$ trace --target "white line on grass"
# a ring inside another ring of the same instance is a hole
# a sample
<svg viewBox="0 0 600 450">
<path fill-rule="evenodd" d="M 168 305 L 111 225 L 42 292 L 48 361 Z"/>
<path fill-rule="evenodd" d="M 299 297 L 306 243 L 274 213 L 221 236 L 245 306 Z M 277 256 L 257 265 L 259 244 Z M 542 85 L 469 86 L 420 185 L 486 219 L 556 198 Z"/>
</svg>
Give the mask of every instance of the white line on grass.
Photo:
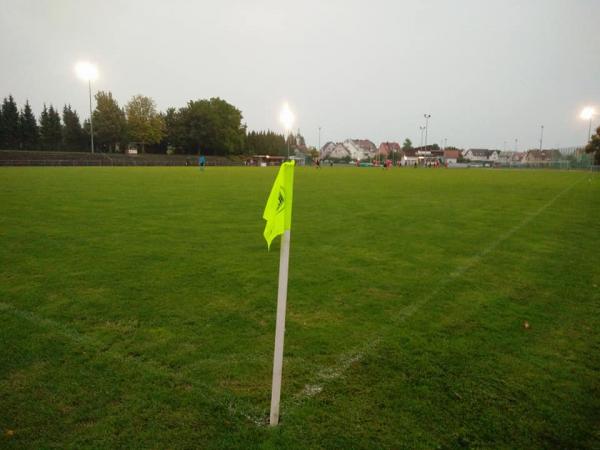
<svg viewBox="0 0 600 450">
<path fill-rule="evenodd" d="M 545 204 L 503 234 L 496 240 L 481 251 L 439 283 L 436 288 L 426 296 L 403 308 L 397 314 L 390 316 L 390 321 L 398 324 L 410 317 L 433 298 L 450 283 L 461 276 L 467 271 L 479 263 L 482 259 L 493 251 L 501 244 L 541 214 L 557 200 L 585 178 L 580 178 L 557 194 Z M 321 368 L 317 373 L 315 383 L 306 385 L 303 389 L 286 402 L 283 411 L 289 410 L 291 405 L 298 406 L 305 400 L 320 393 L 326 384 L 342 377 L 352 364 L 360 361 L 375 350 L 383 339 L 380 335 L 367 341 L 363 344 L 339 357 L 336 365 Z"/>
<path fill-rule="evenodd" d="M 129 366 L 134 365 L 147 372 L 175 379 L 181 385 L 189 386 L 190 390 L 196 389 L 207 402 L 225 407 L 232 416 L 243 417 L 257 425 L 262 425 L 262 419 L 256 419 L 261 415 L 256 408 L 252 408 L 252 413 L 245 413 L 236 403 L 236 399 L 233 395 L 218 391 L 213 387 L 195 380 L 191 381 L 189 377 L 177 371 L 154 360 L 146 358 L 141 359 L 120 352 L 110 348 L 105 344 L 68 327 L 61 323 L 41 316 L 31 312 L 19 309 L 5 302 L 0 302 L 0 312 L 4 312 L 44 328 L 49 329 L 79 345 L 83 346 L 86 350 L 92 350 L 100 357 L 104 356 Z"/>
<path fill-rule="evenodd" d="M 170 376 L 192 386 L 200 387 L 202 396 L 209 402 L 225 406 L 231 415 L 243 417 L 258 426 L 266 425 L 268 421 L 268 414 L 260 407 L 251 407 L 252 412 L 246 412 L 237 407 L 235 397 L 222 392 L 217 391 L 214 387 L 194 381 L 192 382 L 180 373 L 151 359 L 139 359 L 119 352 L 109 348 L 103 343 L 80 333 L 56 321 L 42 317 L 32 312 L 21 310 L 7 303 L 0 302 L 0 312 L 5 312 L 40 326 L 51 329 L 72 341 L 84 346 L 93 348 L 99 354 L 129 364 L 134 364 L 146 370 L 166 376 Z M 313 397 L 321 392 L 326 384 L 342 377 L 352 364 L 359 362 L 374 351 L 383 340 L 382 336 L 376 336 L 352 350 L 341 355 L 335 365 L 321 368 L 317 373 L 315 383 L 306 385 L 302 390 L 292 397 L 283 401 L 283 412 L 289 411 L 292 406 L 299 406 L 307 399 Z M 544 205 L 506 232 L 442 281 L 437 286 L 429 295 L 403 308 L 389 319 L 398 324 L 410 317 L 424 305 L 437 295 L 446 285 L 463 275 L 469 269 L 478 264 L 481 259 L 493 251 L 502 243 L 542 213 L 558 199 L 585 178 L 581 178 L 560 192 Z M 224 401 L 216 400 L 225 397 Z"/>
</svg>

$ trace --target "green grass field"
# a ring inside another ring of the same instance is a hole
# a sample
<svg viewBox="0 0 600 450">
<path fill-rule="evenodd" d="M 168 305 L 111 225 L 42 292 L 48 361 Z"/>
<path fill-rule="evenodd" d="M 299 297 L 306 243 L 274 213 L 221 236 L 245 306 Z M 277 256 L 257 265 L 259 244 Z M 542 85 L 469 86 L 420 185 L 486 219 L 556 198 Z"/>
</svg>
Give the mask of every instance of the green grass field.
<svg viewBox="0 0 600 450">
<path fill-rule="evenodd" d="M 306 448 L 469 448 L 571 448 L 600 446 L 600 177 L 583 172 L 417 169 L 382 170 L 349 168 L 297 169 L 291 251 L 281 424 L 277 429 L 266 426 L 269 408 L 279 251 L 278 241 L 269 253 L 262 235 L 262 210 L 276 172 L 269 168 L 210 168 L 201 174 L 196 168 L 0 168 L 0 252 L 2 275 L 0 282 L 0 448 Z"/>
</svg>

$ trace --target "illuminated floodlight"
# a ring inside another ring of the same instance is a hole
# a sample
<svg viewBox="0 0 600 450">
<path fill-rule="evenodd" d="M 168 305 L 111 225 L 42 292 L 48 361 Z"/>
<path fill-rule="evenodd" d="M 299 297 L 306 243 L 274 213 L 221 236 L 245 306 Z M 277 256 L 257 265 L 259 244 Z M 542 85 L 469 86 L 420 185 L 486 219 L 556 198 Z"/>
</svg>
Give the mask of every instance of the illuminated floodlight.
<svg viewBox="0 0 600 450">
<path fill-rule="evenodd" d="M 595 115 L 595 111 L 593 107 L 589 107 L 589 106 L 583 109 L 579 117 L 585 120 L 589 120 Z"/>
<path fill-rule="evenodd" d="M 290 108 L 287 102 L 283 105 L 279 118 L 287 133 L 288 132 L 292 129 L 292 128 L 294 121 L 295 118 L 293 113 Z"/>
<path fill-rule="evenodd" d="M 87 61 L 79 61 L 75 66 L 75 71 L 78 77 L 79 78 L 84 81 L 95 81 L 98 77 L 98 72 L 97 67 L 93 64 Z"/>
</svg>

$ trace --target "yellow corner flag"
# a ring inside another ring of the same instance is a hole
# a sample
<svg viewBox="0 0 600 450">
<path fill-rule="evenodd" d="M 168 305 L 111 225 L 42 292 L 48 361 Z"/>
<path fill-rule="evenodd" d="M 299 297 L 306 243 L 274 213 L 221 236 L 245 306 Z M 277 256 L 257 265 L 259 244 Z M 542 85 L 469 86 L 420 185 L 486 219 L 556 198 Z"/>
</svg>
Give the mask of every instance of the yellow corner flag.
<svg viewBox="0 0 600 450">
<path fill-rule="evenodd" d="M 263 215 L 263 219 L 267 220 L 263 234 L 267 242 L 269 249 L 272 241 L 277 236 L 283 234 L 285 230 L 291 230 L 292 203 L 293 199 L 293 182 L 295 161 L 288 161 L 281 165 L 277 176 L 267 201 Z"/>
</svg>

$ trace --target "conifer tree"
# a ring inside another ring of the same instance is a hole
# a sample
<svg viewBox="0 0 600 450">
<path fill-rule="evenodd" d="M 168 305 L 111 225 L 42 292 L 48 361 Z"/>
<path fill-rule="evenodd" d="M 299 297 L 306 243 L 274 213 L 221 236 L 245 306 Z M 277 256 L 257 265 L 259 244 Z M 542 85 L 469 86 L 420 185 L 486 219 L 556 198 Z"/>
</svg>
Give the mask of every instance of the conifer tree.
<svg viewBox="0 0 600 450">
<path fill-rule="evenodd" d="M 43 109 L 40 116 L 39 122 L 40 126 L 39 130 L 41 149 L 46 150 L 47 148 L 47 141 L 48 141 L 47 137 L 49 126 L 48 113 L 48 109 L 45 103 Z"/>
<path fill-rule="evenodd" d="M 0 106 L 0 148 L 2 148 L 4 140 L 4 131 L 3 127 L 2 110 Z"/>
<path fill-rule="evenodd" d="M 40 122 L 40 138 L 43 149 L 48 150 L 57 150 L 60 148 L 62 137 L 62 132 L 59 113 L 54 108 L 51 104 L 48 109 L 44 103 L 44 108 L 41 115 Z"/>
<path fill-rule="evenodd" d="M 54 149 L 60 149 L 62 141 L 62 129 L 60 115 L 58 111 L 50 104 L 49 112 L 50 126 L 50 130 L 51 144 Z"/>
<path fill-rule="evenodd" d="M 20 140 L 22 149 L 33 150 L 37 148 L 38 142 L 38 128 L 36 120 L 28 100 L 27 100 L 24 107 L 20 113 Z"/>
<path fill-rule="evenodd" d="M 2 142 L 0 142 L 0 147 L 6 149 L 18 149 L 19 147 L 20 136 L 19 123 L 19 114 L 17 105 L 11 94 L 8 98 L 4 98 L 1 110 L 2 120 L 1 124 L 2 128 L 1 134 L 2 138 Z"/>
<path fill-rule="evenodd" d="M 63 145 L 66 150 L 75 151 L 83 150 L 85 148 L 84 135 L 83 131 L 77 112 L 72 109 L 70 105 L 65 105 L 63 109 Z"/>
</svg>

